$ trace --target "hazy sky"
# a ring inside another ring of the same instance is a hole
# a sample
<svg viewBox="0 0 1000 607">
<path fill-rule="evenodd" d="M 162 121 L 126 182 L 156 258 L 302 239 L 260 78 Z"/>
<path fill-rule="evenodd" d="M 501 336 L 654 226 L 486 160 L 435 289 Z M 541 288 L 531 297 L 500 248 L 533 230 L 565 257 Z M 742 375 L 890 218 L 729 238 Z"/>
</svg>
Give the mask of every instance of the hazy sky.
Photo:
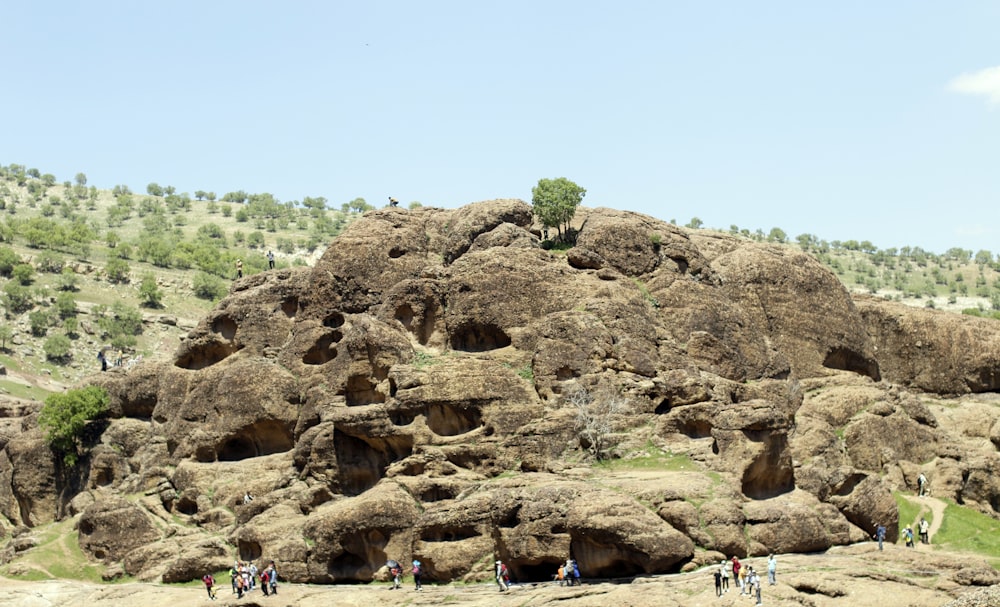
<svg viewBox="0 0 1000 607">
<path fill-rule="evenodd" d="M 1000 252 L 1000 3 L 992 1 L 647 1 L 283 1 L 39 1 L 8 3 L 3 8 L 0 164 L 19 163 L 70 181 L 80 171 L 100 189 L 124 183 L 139 193 L 152 181 L 185 192 L 270 192 L 283 201 L 324 195 L 334 208 L 359 196 L 379 206 L 389 197 L 446 207 L 499 197 L 529 198 L 538 178 L 566 176 L 588 190 L 584 204 L 634 210 L 683 224 L 696 216 L 713 228 L 784 229 L 791 238 L 806 231 L 827 240 L 869 240 L 881 248 L 909 245 L 940 252 L 952 247 Z"/>
</svg>

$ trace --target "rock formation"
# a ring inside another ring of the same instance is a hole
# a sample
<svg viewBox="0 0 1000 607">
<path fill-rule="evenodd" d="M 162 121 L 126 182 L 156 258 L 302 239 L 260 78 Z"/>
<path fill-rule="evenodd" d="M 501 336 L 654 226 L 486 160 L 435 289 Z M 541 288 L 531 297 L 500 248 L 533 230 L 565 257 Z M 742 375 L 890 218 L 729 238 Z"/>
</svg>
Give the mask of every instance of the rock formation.
<svg viewBox="0 0 1000 607">
<path fill-rule="evenodd" d="M 544 249 L 527 203 L 498 199 L 453 210 L 388 208 L 369 212 L 336 238 L 315 268 L 271 271 L 247 277 L 189 334 L 172 358 L 95 377 L 113 398 L 108 418 L 94 422 L 92 446 L 75 469 L 59 465 L 36 428 L 37 407 L 0 407 L 0 513 L 9 529 L 77 515 L 82 549 L 140 579 L 185 580 L 237 558 L 280 561 L 285 578 L 305 582 L 366 582 L 385 574 L 385 559 L 421 559 L 429 580 L 483 579 L 501 557 L 519 581 L 545 580 L 572 554 L 587 577 L 613 577 L 670 572 L 726 556 L 813 551 L 864 540 L 882 523 L 894 534 L 898 516 L 892 490 L 913 486 L 923 471 L 942 495 L 995 514 L 999 508 L 1000 413 L 985 404 L 976 416 L 936 415 L 920 397 L 997 391 L 1000 336 L 993 322 L 851 298 L 835 277 L 808 255 L 727 235 L 686 230 L 643 215 L 606 209 L 582 209 L 574 248 Z M 594 458 L 682 463 L 645 469 L 592 467 Z"/>
</svg>

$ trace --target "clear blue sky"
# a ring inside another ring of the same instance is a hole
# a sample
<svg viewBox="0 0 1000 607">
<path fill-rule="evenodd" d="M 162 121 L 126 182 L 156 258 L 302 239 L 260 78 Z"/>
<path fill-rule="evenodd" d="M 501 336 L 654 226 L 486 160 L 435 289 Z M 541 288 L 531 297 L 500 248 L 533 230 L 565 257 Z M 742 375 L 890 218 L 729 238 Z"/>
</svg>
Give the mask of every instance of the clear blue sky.
<svg viewBox="0 0 1000 607">
<path fill-rule="evenodd" d="M 270 192 L 283 201 L 324 195 L 334 208 L 359 196 L 378 206 L 389 197 L 446 207 L 499 197 L 531 198 L 531 187 L 542 177 L 567 177 L 589 190 L 583 204 L 634 210 L 683 224 L 697 215 L 709 227 L 782 228 L 791 237 L 808 232 L 827 240 L 869 240 L 881 248 L 911 245 L 940 253 L 951 247 L 1000 252 L 1000 3 L 989 1 L 690 2 L 654 1 L 287 1 L 41 1 L 7 3 L 3 11 L 0 164 L 20 163 L 67 181 L 82 171 L 100 189 L 124 183 L 140 193 L 150 181 L 179 190 Z"/>
</svg>

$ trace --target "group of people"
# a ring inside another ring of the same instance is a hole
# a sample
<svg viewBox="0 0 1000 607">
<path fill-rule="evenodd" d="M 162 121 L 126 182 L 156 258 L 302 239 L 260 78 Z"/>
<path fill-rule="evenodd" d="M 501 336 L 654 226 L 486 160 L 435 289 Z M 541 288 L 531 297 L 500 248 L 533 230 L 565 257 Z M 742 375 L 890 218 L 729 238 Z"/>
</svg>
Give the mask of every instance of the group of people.
<svg viewBox="0 0 1000 607">
<path fill-rule="evenodd" d="M 565 563 L 558 568 L 555 578 L 560 585 L 572 586 L 580 584 L 580 573 L 578 565 L 574 559 L 568 558 Z"/>
<path fill-rule="evenodd" d="M 918 526 L 918 530 L 920 542 L 924 544 L 929 544 L 929 524 L 927 520 L 922 517 Z M 913 528 L 908 524 L 903 531 L 903 537 L 905 546 L 911 548 L 915 547 L 914 534 Z"/>
<path fill-rule="evenodd" d="M 252 562 L 246 562 L 236 561 L 229 571 L 233 594 L 237 594 L 237 598 L 242 598 L 244 594 L 254 590 L 259 586 L 265 596 L 277 595 L 277 587 L 278 575 L 274 561 L 270 561 L 266 567 L 261 570 Z M 205 574 L 202 579 L 210 599 L 214 601 L 217 597 L 216 582 L 212 574 Z"/>
<path fill-rule="evenodd" d="M 742 596 L 749 596 L 756 599 L 756 605 L 761 605 L 761 589 L 762 583 L 759 575 L 752 566 L 744 565 L 737 556 L 733 556 L 731 561 L 722 560 L 718 567 L 714 568 L 713 572 L 716 594 L 719 598 L 729 590 L 729 580 L 734 578 Z M 768 557 L 767 566 L 767 571 L 769 585 L 776 585 L 776 557 L 772 554 Z"/>
<path fill-rule="evenodd" d="M 393 560 L 389 560 L 386 564 L 392 577 L 393 585 L 391 589 L 399 589 L 402 587 L 403 567 L 398 561 Z M 422 591 L 421 579 L 422 575 L 422 563 L 418 560 L 414 559 L 411 564 L 411 574 L 413 575 L 416 591 Z"/>
</svg>

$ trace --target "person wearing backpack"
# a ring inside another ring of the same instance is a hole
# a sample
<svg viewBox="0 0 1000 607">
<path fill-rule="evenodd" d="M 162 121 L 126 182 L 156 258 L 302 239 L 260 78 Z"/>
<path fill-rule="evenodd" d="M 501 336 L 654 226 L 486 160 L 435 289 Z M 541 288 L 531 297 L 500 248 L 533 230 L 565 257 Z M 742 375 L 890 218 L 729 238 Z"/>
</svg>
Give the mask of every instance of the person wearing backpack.
<svg viewBox="0 0 1000 607">
<path fill-rule="evenodd" d="M 421 578 L 422 574 L 421 563 L 417 560 L 412 560 L 412 573 L 414 578 L 415 586 L 415 590 L 422 591 Z"/>
<path fill-rule="evenodd" d="M 509 589 L 509 577 L 507 568 L 505 564 L 504 565 L 500 559 L 495 562 L 495 578 L 501 592 L 505 591 Z"/>
</svg>

